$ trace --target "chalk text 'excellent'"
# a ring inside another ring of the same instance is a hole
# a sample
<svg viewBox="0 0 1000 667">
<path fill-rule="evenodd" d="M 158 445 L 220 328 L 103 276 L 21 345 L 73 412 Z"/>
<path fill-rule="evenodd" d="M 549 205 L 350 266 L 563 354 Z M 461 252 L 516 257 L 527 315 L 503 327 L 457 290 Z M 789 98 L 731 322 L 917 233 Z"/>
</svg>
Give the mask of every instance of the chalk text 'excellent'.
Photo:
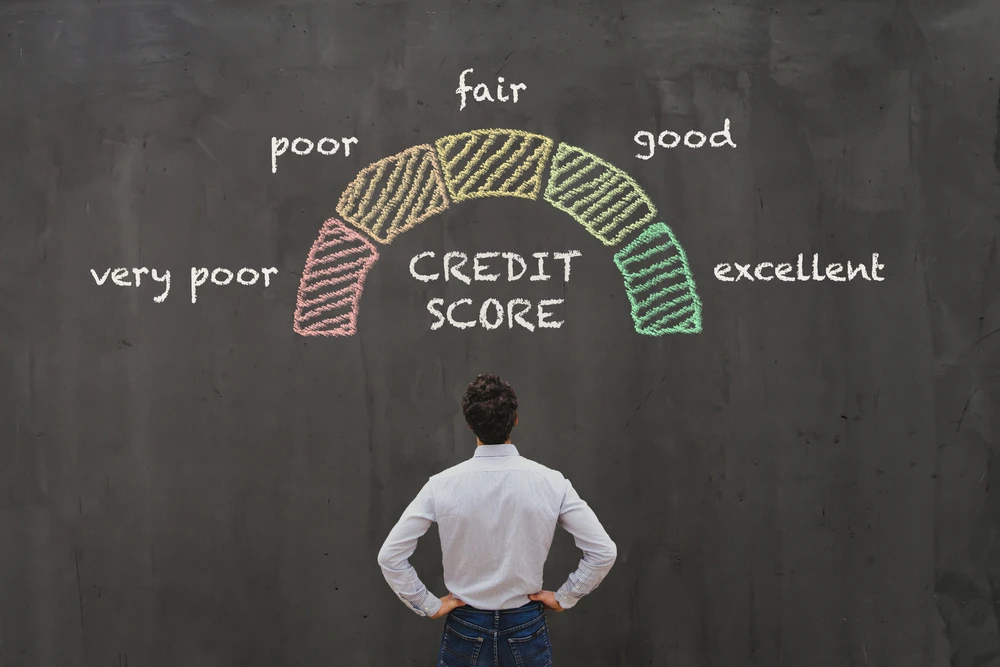
<svg viewBox="0 0 1000 667">
<path fill-rule="evenodd" d="M 821 272 L 818 252 L 813 254 L 811 274 L 805 265 L 804 254 L 800 252 L 796 264 L 763 262 L 756 265 L 736 263 L 719 263 L 714 270 L 714 275 L 719 281 L 736 282 L 741 280 L 754 281 L 769 281 L 775 279 L 788 282 L 813 280 L 817 281 L 830 280 L 836 282 L 851 281 L 859 277 L 864 280 L 880 282 L 884 280 L 883 276 L 878 275 L 878 271 L 885 268 L 878 260 L 878 253 L 872 253 L 870 274 L 867 263 L 855 264 L 849 261 L 846 265 L 846 275 L 843 274 L 845 267 L 843 263 L 828 263 Z"/>
</svg>

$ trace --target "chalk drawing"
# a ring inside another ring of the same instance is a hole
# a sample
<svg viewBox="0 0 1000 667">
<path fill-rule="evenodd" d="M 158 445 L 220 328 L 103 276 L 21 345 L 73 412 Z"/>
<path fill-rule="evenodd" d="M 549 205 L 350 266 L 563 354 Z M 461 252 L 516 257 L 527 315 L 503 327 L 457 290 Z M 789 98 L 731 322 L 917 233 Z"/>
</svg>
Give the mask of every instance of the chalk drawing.
<svg viewBox="0 0 1000 667">
<path fill-rule="evenodd" d="M 206 284 L 211 276 L 211 282 L 216 285 L 223 286 L 230 284 L 234 276 L 233 271 L 220 267 L 216 268 L 210 273 L 208 267 L 199 267 L 193 266 L 190 271 L 191 279 L 191 303 L 196 303 L 198 295 L 198 288 Z M 264 278 L 265 287 L 270 286 L 270 276 L 278 273 L 277 268 L 271 267 L 269 268 L 262 268 L 261 272 Z M 253 282 L 257 281 L 257 272 L 251 269 L 244 268 L 240 271 L 253 271 L 255 277 Z M 252 283 L 240 283 L 243 284 L 254 284 Z"/>
<path fill-rule="evenodd" d="M 438 319 L 429 326 L 431 330 L 439 330 L 446 321 L 454 327 L 464 329 L 480 325 L 487 330 L 495 330 L 503 325 L 505 312 L 503 304 L 495 298 L 489 298 L 480 305 L 479 318 L 466 321 L 457 320 L 454 314 L 455 308 L 465 305 L 474 306 L 473 300 L 468 298 L 459 299 L 449 305 L 445 313 L 440 310 L 446 301 L 441 298 L 432 298 L 426 306 L 428 312 Z M 536 325 L 523 318 L 532 308 L 532 303 L 529 299 L 515 298 L 508 301 L 506 308 L 508 328 L 513 329 L 516 324 L 530 331 L 535 331 Z M 565 299 L 543 299 L 538 302 L 537 309 L 537 328 L 560 328 L 565 321 L 551 321 L 547 319 L 555 314 L 546 309 L 550 306 L 563 304 Z M 515 305 L 520 309 L 515 312 Z"/>
<path fill-rule="evenodd" d="M 615 253 L 614 260 L 624 278 L 634 323 L 637 333 L 656 336 L 670 333 L 697 333 L 702 330 L 701 307 L 685 254 L 669 227 L 663 223 L 656 223 L 646 228 L 636 239 Z"/>
<path fill-rule="evenodd" d="M 300 283 L 294 321 L 294 332 L 306 336 L 350 336 L 356 333 L 360 297 L 368 271 L 378 258 L 378 253 L 374 245 L 363 236 L 338 219 L 332 218 L 325 222 L 309 253 Z"/>
<path fill-rule="evenodd" d="M 337 140 L 329 137 L 323 137 L 316 143 L 306 138 L 300 137 L 291 141 L 286 137 L 271 137 L 271 161 L 272 173 L 277 173 L 277 158 L 284 154 L 291 147 L 292 152 L 297 155 L 307 155 L 312 152 L 314 145 L 318 153 L 327 156 L 331 156 L 337 153 L 341 145 Z M 342 144 L 344 148 L 344 155 L 349 157 L 351 144 L 357 144 L 358 140 L 353 137 L 342 137 Z M 330 146 L 324 150 L 324 145 Z"/>
<path fill-rule="evenodd" d="M 723 130 L 713 133 L 708 138 L 704 133 L 693 130 L 686 133 L 683 138 L 683 144 L 688 148 L 697 149 L 703 147 L 708 140 L 711 147 L 716 148 L 727 146 L 735 149 L 738 145 L 733 141 L 730 126 L 730 120 L 725 118 Z M 680 146 L 682 138 L 679 133 L 669 130 L 664 130 L 656 138 L 650 131 L 638 131 L 633 139 L 638 145 L 643 146 L 649 151 L 649 155 L 636 154 L 637 159 L 648 160 L 653 157 L 657 145 L 667 149 L 672 149 Z M 665 140 L 669 136 L 669 141 Z"/>
<path fill-rule="evenodd" d="M 553 141 L 543 136 L 517 130 L 484 129 L 443 137 L 435 143 L 450 198 L 455 202 L 484 197 L 507 196 L 536 200 L 541 190 L 542 178 L 554 145 Z"/>
<path fill-rule="evenodd" d="M 459 85 L 455 92 L 461 97 L 460 110 L 464 109 L 466 105 L 466 93 L 473 92 L 474 99 L 478 102 L 488 101 L 492 102 L 496 101 L 490 94 L 490 88 L 484 83 L 480 83 L 473 87 L 465 83 L 465 76 L 474 72 L 474 69 L 470 68 L 462 71 L 459 77 Z M 505 102 L 512 98 L 504 95 L 504 77 L 497 77 L 498 84 L 496 90 L 497 100 Z M 513 103 L 518 103 L 518 90 L 526 90 L 526 85 L 522 83 L 509 84 L 513 97 Z"/>
<path fill-rule="evenodd" d="M 847 276 L 841 275 L 844 268 L 843 263 L 829 263 L 821 273 L 819 263 L 819 253 L 813 253 L 812 274 L 806 272 L 804 264 L 804 253 L 799 253 L 795 267 L 790 263 L 760 262 L 751 273 L 752 263 L 743 264 L 738 262 L 717 264 L 714 270 L 714 275 L 718 280 L 726 282 L 737 282 L 743 279 L 752 282 L 756 280 L 766 282 L 776 278 L 782 281 L 817 281 L 830 280 L 836 282 L 852 281 L 860 274 L 864 280 L 884 281 L 884 277 L 878 275 L 878 271 L 885 268 L 884 264 L 878 263 L 879 253 L 872 253 L 871 278 L 865 263 L 855 265 L 852 261 L 847 261 Z M 732 278 L 729 273 L 735 267 L 738 274 Z M 798 270 L 796 274 L 791 273 L 796 266 Z"/>
<path fill-rule="evenodd" d="M 165 270 L 162 276 L 156 268 L 150 269 L 146 267 L 135 267 L 131 269 L 135 279 L 134 287 L 140 287 L 142 275 L 146 274 L 150 275 L 153 281 L 165 283 L 165 288 L 162 294 L 153 298 L 154 302 L 161 303 L 167 298 L 171 285 L 171 275 L 170 270 Z M 97 286 L 104 286 L 110 274 L 113 284 L 122 287 L 132 287 L 133 283 L 128 279 L 129 270 L 123 267 L 113 269 L 108 267 L 100 278 L 94 269 L 89 269 Z"/>
<path fill-rule="evenodd" d="M 631 176 L 585 150 L 517 129 L 482 129 L 444 137 L 431 144 L 419 145 L 370 165 L 360 172 L 341 196 L 336 210 L 345 222 L 333 218 L 325 222 L 309 254 L 300 284 L 293 330 L 302 335 L 347 336 L 356 334 L 358 306 L 365 276 L 379 255 L 369 240 L 344 223 L 349 223 L 380 243 L 389 244 L 395 237 L 456 202 L 494 196 L 539 199 L 547 175 L 544 200 L 573 217 L 606 246 L 618 246 L 636 229 L 642 232 L 613 256 L 623 276 L 636 331 L 642 334 L 697 333 L 702 330 L 701 305 L 685 254 L 667 224 L 654 221 L 657 209 Z M 423 253 L 412 260 L 409 268 L 414 277 L 425 282 L 453 277 L 469 284 L 471 279 L 457 270 L 468 258 L 462 253 L 447 253 L 442 273 L 416 274 L 415 261 L 434 254 Z M 471 300 L 460 300 L 450 305 L 446 314 L 435 309 L 445 301 L 433 298 L 427 309 L 439 319 L 432 330 L 446 322 L 463 329 L 478 323 L 454 320 L 453 308 Z M 497 280 L 479 260 L 497 257 L 497 252 L 479 253 L 472 268 L 475 280 Z M 546 307 L 563 301 L 539 301 L 537 328 L 559 328 L 564 322 L 547 321 Z M 524 259 L 512 253 L 498 253 L 508 264 L 508 280 L 513 279 L 515 258 L 522 268 L 518 278 L 528 269 Z M 531 282 L 549 280 L 542 263 L 547 253 L 534 253 L 539 262 L 539 273 L 530 277 Z M 569 279 L 570 261 L 579 251 L 552 254 L 563 261 L 565 280 Z M 499 327 L 504 313 L 500 306 L 494 306 L 495 319 L 479 321 L 482 326 Z M 509 325 L 522 323 L 521 313 L 514 315 L 510 302 L 506 314 Z M 465 260 L 452 265 L 450 259 Z"/>
<path fill-rule="evenodd" d="M 555 207 L 569 214 L 605 245 L 614 246 L 621 242 L 630 232 L 651 222 L 656 214 L 656 209 L 639 185 L 626 173 L 587 151 L 562 143 L 557 148 L 544 198 Z"/>
<path fill-rule="evenodd" d="M 346 220 L 382 243 L 390 243 L 395 237 L 433 215 L 449 207 L 435 153 L 431 145 L 420 145 L 383 159 L 362 170 L 341 197 L 336 211 Z"/>
</svg>

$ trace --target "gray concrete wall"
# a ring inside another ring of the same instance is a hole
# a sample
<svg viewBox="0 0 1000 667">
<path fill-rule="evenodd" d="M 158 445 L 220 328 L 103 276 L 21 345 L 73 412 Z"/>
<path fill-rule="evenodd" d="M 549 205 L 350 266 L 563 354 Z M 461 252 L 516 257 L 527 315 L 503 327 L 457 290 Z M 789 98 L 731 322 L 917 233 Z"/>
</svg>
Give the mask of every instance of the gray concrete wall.
<svg viewBox="0 0 1000 667">
<path fill-rule="evenodd" d="M 441 624 L 414 616 L 389 592 L 374 561 L 384 536 L 427 476 L 472 454 L 457 400 L 476 372 L 499 372 L 517 387 L 523 409 L 514 441 L 524 454 L 566 473 L 619 544 L 619 562 L 600 588 L 571 611 L 550 619 L 556 664 L 578 667 L 1000 666 L 1000 459 L 998 455 L 998 117 L 1000 5 L 986 1 L 711 3 L 669 2 L 39 2 L 6 2 L 0 9 L 0 387 L 0 662 L 3 667 L 179 667 L 431 664 Z M 388 245 L 368 279 L 355 338 L 297 337 L 290 324 L 305 255 L 348 181 L 366 164 L 416 144 L 475 127 L 518 127 L 581 146 L 628 170 L 649 193 L 687 251 L 704 305 L 704 332 L 693 336 L 642 337 L 634 332 L 612 253 L 568 217 L 541 203 L 498 198 L 456 206 Z M 581 251 L 568 284 L 422 284 L 408 276 L 409 258 L 425 251 Z M 430 330 L 427 300 L 565 297 L 562 330 Z M 861 262 L 876 251 L 885 265 L 885 282 L 720 283 L 711 272 L 719 262 L 793 261 L 798 252 Z M 649 161 L 636 160 L 635 132 L 717 127 L 731 119 L 737 150 L 661 150 Z M 277 267 L 270 288 L 206 288 L 195 305 L 185 291 L 190 266 Z M 467 68 L 529 86 L 517 104 L 457 106 L 458 73 Z M 286 156 L 272 175 L 268 151 L 273 136 L 358 137 L 351 157 Z M 170 268 L 173 292 L 158 305 L 155 290 L 97 287 L 88 271 L 121 266 Z M 557 588 L 579 558 L 568 536 L 560 532 L 547 567 L 546 587 Z M 431 590 L 444 595 L 436 534 L 432 530 L 413 559 Z"/>
</svg>

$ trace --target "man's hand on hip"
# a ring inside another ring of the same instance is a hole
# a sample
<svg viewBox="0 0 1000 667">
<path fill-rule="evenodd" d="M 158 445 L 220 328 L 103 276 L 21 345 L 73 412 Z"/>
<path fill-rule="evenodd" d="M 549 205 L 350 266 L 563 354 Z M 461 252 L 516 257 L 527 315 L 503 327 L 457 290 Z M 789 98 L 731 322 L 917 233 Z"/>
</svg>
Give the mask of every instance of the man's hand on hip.
<svg viewBox="0 0 1000 667">
<path fill-rule="evenodd" d="M 438 612 L 429 618 L 436 619 L 445 616 L 457 607 L 465 606 L 465 603 L 450 593 L 444 597 L 440 598 L 441 606 Z"/>
<path fill-rule="evenodd" d="M 555 592 L 543 590 L 538 593 L 527 596 L 532 600 L 541 602 L 548 609 L 559 612 L 565 611 L 564 609 L 555 597 Z"/>
</svg>

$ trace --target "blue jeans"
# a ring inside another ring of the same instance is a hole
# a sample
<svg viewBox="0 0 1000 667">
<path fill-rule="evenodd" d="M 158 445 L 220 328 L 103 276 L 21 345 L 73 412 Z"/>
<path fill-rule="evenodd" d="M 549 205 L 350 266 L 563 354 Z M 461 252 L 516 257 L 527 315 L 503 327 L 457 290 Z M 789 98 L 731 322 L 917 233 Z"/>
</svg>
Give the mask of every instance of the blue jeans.
<svg viewBox="0 0 1000 667">
<path fill-rule="evenodd" d="M 470 606 L 457 607 L 446 616 L 437 667 L 549 667 L 553 665 L 545 612 L 542 603 L 533 601 L 519 608 L 496 611 L 479 610 Z"/>
</svg>

